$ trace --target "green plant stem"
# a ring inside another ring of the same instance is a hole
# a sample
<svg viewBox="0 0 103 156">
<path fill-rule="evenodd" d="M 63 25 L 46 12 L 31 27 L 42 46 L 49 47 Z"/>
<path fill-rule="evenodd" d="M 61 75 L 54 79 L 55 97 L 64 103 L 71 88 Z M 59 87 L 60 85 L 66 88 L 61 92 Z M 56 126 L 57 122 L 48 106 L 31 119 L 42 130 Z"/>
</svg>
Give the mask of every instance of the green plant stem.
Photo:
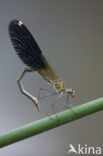
<svg viewBox="0 0 103 156">
<path fill-rule="evenodd" d="M 8 145 L 12 144 L 19 141 L 30 137 L 40 133 L 44 132 L 53 128 L 55 128 L 59 126 L 78 119 L 88 115 L 94 113 L 98 111 L 103 110 L 103 97 L 98 99 L 97 99 L 84 104 L 78 106 L 73 108 L 73 111 L 77 113 L 73 113 L 71 110 L 67 110 L 56 114 L 57 115 L 53 115 L 50 117 L 46 117 L 37 121 L 33 122 L 28 124 L 12 130 L 3 134 L 0 135 L 0 148 L 1 148 Z"/>
</svg>

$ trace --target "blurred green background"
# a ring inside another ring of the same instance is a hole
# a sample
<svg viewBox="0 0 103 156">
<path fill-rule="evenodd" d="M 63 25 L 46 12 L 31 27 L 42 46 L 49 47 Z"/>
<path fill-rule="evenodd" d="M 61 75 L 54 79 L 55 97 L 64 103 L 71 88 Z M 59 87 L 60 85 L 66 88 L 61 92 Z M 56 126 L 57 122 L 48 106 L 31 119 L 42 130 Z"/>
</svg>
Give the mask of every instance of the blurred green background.
<svg viewBox="0 0 103 156">
<path fill-rule="evenodd" d="M 50 112 L 49 105 L 55 100 L 55 96 L 48 99 L 43 102 L 41 101 L 41 111 L 38 113 L 35 107 L 31 101 L 20 93 L 19 89 L 16 82 L 18 75 L 25 66 L 17 56 L 11 43 L 8 33 L 8 24 L 13 19 L 20 19 L 28 27 L 45 55 L 54 68 L 57 73 L 64 81 L 66 86 L 74 88 L 76 93 L 76 98 L 70 99 L 70 103 L 76 106 L 86 102 L 103 96 L 103 1 L 101 0 L 52 0 L 46 1 L 48 0 L 24 0 L 20 1 L 14 0 L 0 0 L 0 133 L 2 133 L 12 129 L 31 122 L 37 120 L 46 116 L 42 108 L 47 107 Z M 78 144 L 92 146 L 103 146 L 103 113 L 102 111 L 95 114 L 62 126 L 52 130 L 17 143 L 4 148 L 0 150 L 0 156 L 35 156 L 33 155 L 42 156 L 68 156 L 69 144 L 73 144 L 76 149 Z M 41 77 L 34 73 L 30 73 L 25 76 L 23 83 L 26 89 L 31 92 L 35 96 L 39 95 L 38 94 L 39 87 L 50 88 L 48 84 Z M 56 110 L 60 111 L 64 109 L 63 105 L 64 99 L 56 105 Z"/>
</svg>

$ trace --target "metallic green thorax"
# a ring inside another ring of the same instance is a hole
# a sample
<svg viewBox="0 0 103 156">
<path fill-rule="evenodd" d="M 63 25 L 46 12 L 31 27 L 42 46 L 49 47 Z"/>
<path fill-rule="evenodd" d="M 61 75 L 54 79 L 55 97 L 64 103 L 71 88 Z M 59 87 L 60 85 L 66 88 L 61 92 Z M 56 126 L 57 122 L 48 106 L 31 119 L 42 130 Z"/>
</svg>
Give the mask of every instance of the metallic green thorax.
<svg viewBox="0 0 103 156">
<path fill-rule="evenodd" d="M 65 89 L 64 82 L 61 80 L 54 80 L 54 82 L 55 88 L 59 91 L 63 91 L 61 92 L 65 91 Z"/>
</svg>

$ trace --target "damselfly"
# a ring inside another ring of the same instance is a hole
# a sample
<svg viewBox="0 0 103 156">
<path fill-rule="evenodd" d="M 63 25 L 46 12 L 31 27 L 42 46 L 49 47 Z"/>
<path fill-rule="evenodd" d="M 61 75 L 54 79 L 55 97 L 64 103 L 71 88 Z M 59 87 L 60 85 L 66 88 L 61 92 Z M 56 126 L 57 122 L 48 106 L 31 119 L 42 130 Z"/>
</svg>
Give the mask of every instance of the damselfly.
<svg viewBox="0 0 103 156">
<path fill-rule="evenodd" d="M 9 32 L 12 43 L 18 55 L 21 59 L 28 67 L 23 70 L 18 78 L 18 84 L 22 93 L 30 98 L 35 104 L 37 108 L 40 106 L 39 99 L 41 99 L 48 96 L 54 95 L 58 95 L 58 97 L 56 101 L 52 104 L 51 105 L 53 111 L 55 112 L 53 108 L 54 106 L 57 102 L 60 97 L 64 95 L 66 96 L 66 101 L 65 105 L 68 106 L 68 100 L 69 96 L 73 97 L 74 95 L 74 90 L 70 88 L 66 88 L 63 81 L 60 79 L 59 78 L 50 65 L 47 60 L 42 53 L 42 52 L 39 47 L 35 40 L 28 29 L 27 28 L 21 21 L 17 20 L 12 20 L 9 25 Z M 52 91 L 48 89 L 42 88 L 39 89 L 39 93 L 38 98 L 35 97 L 25 90 L 22 84 L 21 80 L 25 74 L 27 72 L 38 72 L 47 82 L 51 84 L 56 91 Z M 41 96 L 40 94 L 42 90 L 47 91 L 51 93 L 45 96 Z"/>
</svg>

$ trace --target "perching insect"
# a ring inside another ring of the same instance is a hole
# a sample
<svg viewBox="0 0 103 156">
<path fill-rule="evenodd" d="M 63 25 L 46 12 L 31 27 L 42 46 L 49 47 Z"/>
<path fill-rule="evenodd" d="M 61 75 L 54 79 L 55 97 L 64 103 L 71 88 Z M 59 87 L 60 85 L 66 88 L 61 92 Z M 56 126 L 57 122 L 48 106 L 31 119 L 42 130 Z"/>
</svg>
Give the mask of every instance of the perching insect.
<svg viewBox="0 0 103 156">
<path fill-rule="evenodd" d="M 40 106 L 39 99 L 45 98 L 45 97 L 53 95 L 58 95 L 58 97 L 56 101 L 52 104 L 51 105 L 53 111 L 55 114 L 54 106 L 63 94 L 64 95 L 66 96 L 66 101 L 65 106 L 69 107 L 68 106 L 68 100 L 69 96 L 73 97 L 74 95 L 74 90 L 70 88 L 65 88 L 64 82 L 58 77 L 50 65 L 47 60 L 43 55 L 38 45 L 28 29 L 27 28 L 21 21 L 17 20 L 12 20 L 9 25 L 9 34 L 13 45 L 18 55 L 21 59 L 28 67 L 23 70 L 18 78 L 18 84 L 22 93 L 30 98 L 35 104 L 38 110 L 39 110 L 38 107 Z M 37 72 L 48 82 L 56 89 L 56 91 L 52 91 L 44 88 L 40 88 L 38 98 L 37 98 L 33 96 L 23 88 L 23 86 L 21 80 L 26 72 L 35 72 L 35 71 Z M 41 91 L 44 91 L 42 90 L 50 92 L 50 94 L 41 97 L 40 94 Z"/>
</svg>

